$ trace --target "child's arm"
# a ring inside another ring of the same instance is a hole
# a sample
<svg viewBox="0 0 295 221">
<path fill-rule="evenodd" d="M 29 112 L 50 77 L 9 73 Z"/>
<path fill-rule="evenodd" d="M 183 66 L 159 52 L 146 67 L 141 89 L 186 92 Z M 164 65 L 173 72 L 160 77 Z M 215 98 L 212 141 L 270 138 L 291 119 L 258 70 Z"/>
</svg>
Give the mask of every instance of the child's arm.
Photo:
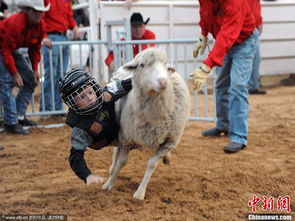
<svg viewBox="0 0 295 221">
<path fill-rule="evenodd" d="M 110 94 L 111 95 L 111 99 L 108 97 L 110 96 L 105 93 L 104 92 L 104 97 L 105 97 L 104 101 L 107 102 L 111 101 L 115 101 L 127 94 L 132 88 L 132 82 L 131 78 L 129 78 L 125 80 L 118 80 L 107 84 L 104 90 Z"/>
<path fill-rule="evenodd" d="M 87 165 L 84 158 L 84 150 L 78 150 L 72 147 L 70 152 L 69 161 L 71 167 L 75 174 L 86 183 L 86 179 L 91 173 L 91 172 L 87 166 Z"/>
<path fill-rule="evenodd" d="M 72 169 L 79 178 L 81 179 L 88 185 L 99 183 L 102 183 L 106 181 L 106 177 L 102 177 L 91 174 L 91 172 L 88 168 L 85 160 L 84 159 L 84 151 L 78 150 L 77 150 L 72 147 L 69 159 L 70 165 Z"/>
<path fill-rule="evenodd" d="M 76 127 L 74 127 L 72 131 L 71 138 L 71 143 L 72 145 L 69 158 L 69 162 L 72 169 L 78 177 L 84 181 L 88 185 L 96 183 L 101 183 L 105 181 L 105 178 L 93 175 L 87 166 L 86 162 L 84 158 L 84 153 L 86 150 L 87 146 L 90 146 L 93 141 L 92 137 L 84 130 Z"/>
</svg>

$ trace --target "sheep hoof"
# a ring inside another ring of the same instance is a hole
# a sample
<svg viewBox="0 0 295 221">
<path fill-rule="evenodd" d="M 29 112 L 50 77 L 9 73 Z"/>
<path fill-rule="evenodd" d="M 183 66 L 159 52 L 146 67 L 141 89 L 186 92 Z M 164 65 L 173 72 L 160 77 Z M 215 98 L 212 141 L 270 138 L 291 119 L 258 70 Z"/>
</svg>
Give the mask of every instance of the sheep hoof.
<svg viewBox="0 0 295 221">
<path fill-rule="evenodd" d="M 144 200 L 145 196 L 145 192 L 137 190 L 133 195 L 134 198 L 140 200 Z"/>
<path fill-rule="evenodd" d="M 112 183 L 108 180 L 102 187 L 103 190 L 107 190 L 108 191 L 112 189 L 114 185 L 113 183 Z"/>
<path fill-rule="evenodd" d="M 171 160 L 170 154 L 165 155 L 162 159 L 162 162 L 166 165 L 170 165 L 170 158 Z"/>
</svg>

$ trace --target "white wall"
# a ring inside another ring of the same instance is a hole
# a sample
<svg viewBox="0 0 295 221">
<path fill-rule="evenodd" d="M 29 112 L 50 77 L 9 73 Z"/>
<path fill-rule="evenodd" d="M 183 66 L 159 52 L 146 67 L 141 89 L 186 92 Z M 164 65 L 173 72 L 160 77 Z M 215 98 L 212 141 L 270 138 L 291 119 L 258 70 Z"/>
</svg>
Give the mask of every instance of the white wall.
<svg viewBox="0 0 295 221">
<path fill-rule="evenodd" d="M 281 1 L 273 2 L 262 2 L 262 14 L 264 21 L 263 31 L 261 37 L 261 55 L 262 59 L 261 66 L 261 74 L 265 75 L 284 74 L 295 73 L 295 69 L 294 65 L 295 61 L 295 1 L 285 1 Z"/>
<path fill-rule="evenodd" d="M 198 0 L 174 1 L 164 1 L 140 0 L 135 3 L 130 11 L 125 8 L 122 2 L 99 2 L 99 14 L 101 18 L 101 24 L 108 20 L 115 20 L 125 18 L 129 18 L 133 12 L 141 12 L 144 18 L 151 17 L 150 21 L 147 27 L 155 32 L 158 39 L 184 39 L 193 38 L 197 39 L 200 33 L 200 29 L 198 25 L 199 17 Z M 295 0 L 278 0 L 276 1 L 262 1 L 262 13 L 264 20 L 264 29 L 261 38 L 261 55 L 262 59 L 261 68 L 261 75 L 287 74 L 295 72 L 294 63 L 295 65 Z M 102 35 L 102 39 L 106 39 L 105 29 L 102 25 L 101 29 Z M 189 59 L 191 55 L 192 48 L 187 51 Z M 121 27 L 115 27 L 118 29 Z"/>
</svg>

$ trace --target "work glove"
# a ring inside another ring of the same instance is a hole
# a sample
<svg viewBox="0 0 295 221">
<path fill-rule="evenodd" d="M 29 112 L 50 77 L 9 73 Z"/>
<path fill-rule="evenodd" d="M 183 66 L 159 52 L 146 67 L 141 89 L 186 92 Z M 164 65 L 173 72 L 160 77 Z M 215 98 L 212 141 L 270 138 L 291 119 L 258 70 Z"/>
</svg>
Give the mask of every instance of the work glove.
<svg viewBox="0 0 295 221">
<path fill-rule="evenodd" d="M 199 51 L 202 56 L 207 45 L 207 37 L 202 35 L 201 36 L 198 42 L 197 42 L 193 51 L 193 55 L 195 59 L 198 55 L 199 53 Z"/>
<path fill-rule="evenodd" d="M 211 70 L 211 68 L 205 64 L 203 63 L 199 66 L 201 67 L 196 68 L 190 75 L 193 79 L 194 89 L 198 91 L 200 91 L 202 89 Z"/>
</svg>

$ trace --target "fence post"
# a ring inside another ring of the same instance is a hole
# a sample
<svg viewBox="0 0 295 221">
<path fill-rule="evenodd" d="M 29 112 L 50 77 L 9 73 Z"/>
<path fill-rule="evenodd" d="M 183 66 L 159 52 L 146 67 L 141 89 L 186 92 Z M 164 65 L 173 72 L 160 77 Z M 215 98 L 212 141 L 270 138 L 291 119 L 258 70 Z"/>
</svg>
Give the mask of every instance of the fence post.
<svg viewBox="0 0 295 221">
<path fill-rule="evenodd" d="M 89 15 L 89 19 L 91 30 L 91 34 L 90 39 L 91 41 L 95 41 L 98 40 L 98 33 L 99 22 L 98 17 L 99 19 L 98 12 L 98 4 L 96 0 L 90 0 L 89 3 L 89 8 L 90 12 Z M 103 80 L 103 73 L 101 72 L 99 72 L 99 66 L 103 64 L 99 64 L 99 49 L 98 45 L 94 44 L 93 45 L 93 69 L 92 74 L 93 72 L 93 77 L 97 79 L 100 82 L 104 81 Z"/>
</svg>

